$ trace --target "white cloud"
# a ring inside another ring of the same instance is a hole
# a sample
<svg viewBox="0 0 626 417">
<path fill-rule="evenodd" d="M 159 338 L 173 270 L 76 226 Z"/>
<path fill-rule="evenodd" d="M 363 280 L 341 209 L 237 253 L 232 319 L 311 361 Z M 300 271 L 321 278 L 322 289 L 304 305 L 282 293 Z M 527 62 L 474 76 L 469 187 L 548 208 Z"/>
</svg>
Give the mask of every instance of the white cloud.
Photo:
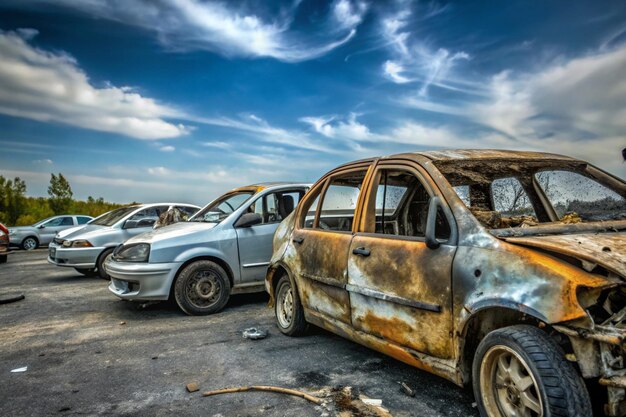
<svg viewBox="0 0 626 417">
<path fill-rule="evenodd" d="M 419 95 L 426 96 L 431 85 L 451 87 L 447 85 L 455 82 L 451 75 L 454 66 L 461 61 L 470 59 L 469 54 L 462 51 L 452 52 L 444 48 L 432 48 L 421 40 L 416 40 L 410 29 L 421 21 L 434 17 L 445 11 L 447 7 L 437 7 L 432 5 L 426 9 L 422 15 L 415 16 L 410 4 L 401 2 L 402 9 L 387 16 L 381 20 L 381 35 L 386 41 L 391 50 L 393 59 L 385 61 L 382 67 L 383 75 L 394 83 L 403 84 L 413 82 L 420 82 Z"/>
<path fill-rule="evenodd" d="M 295 1 L 291 7 L 284 7 L 274 16 L 262 16 L 258 13 L 262 8 L 248 10 L 244 6 L 235 6 L 229 2 L 186 0 L 139 0 L 130 2 L 121 0 L 31 0 L 35 3 L 45 2 L 70 7 L 95 16 L 120 22 L 155 32 L 160 42 L 173 50 L 206 50 L 233 57 L 269 57 L 288 62 L 304 61 L 321 56 L 349 41 L 353 36 L 367 8 L 365 3 L 342 0 L 335 3 L 331 14 L 316 30 L 313 36 L 308 36 L 290 29 L 300 1 Z M 343 19 L 337 24 L 337 19 Z"/>
<path fill-rule="evenodd" d="M 37 160 L 33 160 L 33 163 L 37 165 L 52 165 L 53 163 L 54 162 L 50 159 L 39 159 Z"/>
<path fill-rule="evenodd" d="M 311 125 L 316 132 L 326 137 L 353 140 L 359 141 L 371 139 L 372 134 L 368 127 L 358 121 L 356 113 L 351 113 L 343 120 L 337 120 L 336 116 L 328 117 L 303 117 L 299 119 L 300 121 Z"/>
<path fill-rule="evenodd" d="M 175 151 L 176 148 L 173 146 L 170 145 L 160 146 L 159 150 L 165 152 L 171 152 Z"/>
<path fill-rule="evenodd" d="M 94 87 L 72 57 L 60 52 L 54 53 L 35 48 L 27 42 L 37 31 L 23 31 L 17 32 L 0 32 L 0 112 L 7 115 L 26 118 L 44 122 L 57 122 L 88 129 L 120 134 L 140 139 L 152 139 L 176 137 L 186 134 L 189 129 L 185 126 L 164 121 L 164 118 L 179 116 L 178 112 L 174 109 L 159 103 L 153 99 L 144 97 L 127 87 L 108 86 L 101 88 Z"/>
</svg>

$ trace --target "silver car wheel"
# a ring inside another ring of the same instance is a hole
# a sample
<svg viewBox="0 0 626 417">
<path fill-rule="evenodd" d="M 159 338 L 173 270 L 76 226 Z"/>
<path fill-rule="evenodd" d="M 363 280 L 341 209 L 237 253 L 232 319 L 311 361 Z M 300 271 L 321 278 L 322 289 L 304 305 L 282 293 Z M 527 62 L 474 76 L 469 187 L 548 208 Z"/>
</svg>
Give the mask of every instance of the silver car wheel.
<svg viewBox="0 0 626 417">
<path fill-rule="evenodd" d="M 206 308 L 218 302 L 221 294 L 222 288 L 220 281 L 217 276 L 210 271 L 199 271 L 187 282 L 186 289 L 186 295 L 191 304 L 199 308 Z"/>
<path fill-rule="evenodd" d="M 293 318 L 293 297 L 292 290 L 290 285 L 283 285 L 280 289 L 277 299 L 277 318 L 279 323 L 282 328 L 287 328 L 291 325 Z"/>
<path fill-rule="evenodd" d="M 37 246 L 37 242 L 34 238 L 30 237 L 28 237 L 22 242 L 22 246 L 24 249 L 25 250 L 32 250 L 36 248 Z"/>
</svg>

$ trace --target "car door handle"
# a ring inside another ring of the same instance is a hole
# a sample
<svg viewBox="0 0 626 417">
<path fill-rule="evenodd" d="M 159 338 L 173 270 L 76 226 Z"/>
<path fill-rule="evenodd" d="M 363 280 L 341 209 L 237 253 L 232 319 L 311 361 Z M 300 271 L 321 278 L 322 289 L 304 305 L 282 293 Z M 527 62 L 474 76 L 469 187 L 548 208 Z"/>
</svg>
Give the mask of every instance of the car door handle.
<svg viewBox="0 0 626 417">
<path fill-rule="evenodd" d="M 370 256 L 370 250 L 363 247 L 358 247 L 360 248 L 354 248 L 352 252 L 353 254 L 361 256 L 366 257 Z"/>
<path fill-rule="evenodd" d="M 303 237 L 294 237 L 292 240 L 294 243 L 301 244 L 303 243 L 304 239 Z"/>
</svg>

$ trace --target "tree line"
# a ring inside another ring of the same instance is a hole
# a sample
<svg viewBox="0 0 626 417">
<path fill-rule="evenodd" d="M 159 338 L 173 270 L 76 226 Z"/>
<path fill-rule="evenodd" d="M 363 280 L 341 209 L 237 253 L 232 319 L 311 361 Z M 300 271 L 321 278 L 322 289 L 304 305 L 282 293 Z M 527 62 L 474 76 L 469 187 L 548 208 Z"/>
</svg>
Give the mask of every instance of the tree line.
<svg viewBox="0 0 626 417">
<path fill-rule="evenodd" d="M 96 199 L 90 196 L 84 201 L 74 199 L 72 189 L 68 180 L 60 172 L 57 176 L 52 172 L 48 192 L 49 197 L 29 197 L 25 195 L 27 189 L 25 181 L 17 177 L 9 180 L 0 174 L 0 222 L 7 225 L 29 225 L 51 216 L 63 214 L 81 214 L 95 217 L 113 209 L 125 205 L 107 202 L 101 197 Z"/>
</svg>

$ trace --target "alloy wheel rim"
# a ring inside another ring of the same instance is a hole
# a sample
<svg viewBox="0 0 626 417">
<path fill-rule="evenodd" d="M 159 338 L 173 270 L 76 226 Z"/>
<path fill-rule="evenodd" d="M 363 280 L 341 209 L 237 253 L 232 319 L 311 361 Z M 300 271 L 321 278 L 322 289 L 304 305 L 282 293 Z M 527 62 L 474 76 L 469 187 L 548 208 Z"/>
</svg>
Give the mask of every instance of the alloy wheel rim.
<svg viewBox="0 0 626 417">
<path fill-rule="evenodd" d="M 544 409 L 536 380 L 525 361 L 519 354 L 509 347 L 501 345 L 497 345 L 490 348 L 485 355 L 482 362 L 480 372 L 480 386 L 486 411 L 489 417 L 543 417 Z"/>
<path fill-rule="evenodd" d="M 277 316 L 279 324 L 284 328 L 288 328 L 291 324 L 293 317 L 293 297 L 292 290 L 290 285 L 283 285 L 280 290 L 277 302 Z"/>
<path fill-rule="evenodd" d="M 187 298 L 196 308 L 206 308 L 210 307 L 218 302 L 222 291 L 222 287 L 219 278 L 211 271 L 203 270 L 196 273 L 189 279 L 185 288 Z"/>
<path fill-rule="evenodd" d="M 35 240 L 31 238 L 27 238 L 24 242 L 23 244 L 25 249 L 28 250 L 33 250 L 36 244 Z"/>
</svg>

